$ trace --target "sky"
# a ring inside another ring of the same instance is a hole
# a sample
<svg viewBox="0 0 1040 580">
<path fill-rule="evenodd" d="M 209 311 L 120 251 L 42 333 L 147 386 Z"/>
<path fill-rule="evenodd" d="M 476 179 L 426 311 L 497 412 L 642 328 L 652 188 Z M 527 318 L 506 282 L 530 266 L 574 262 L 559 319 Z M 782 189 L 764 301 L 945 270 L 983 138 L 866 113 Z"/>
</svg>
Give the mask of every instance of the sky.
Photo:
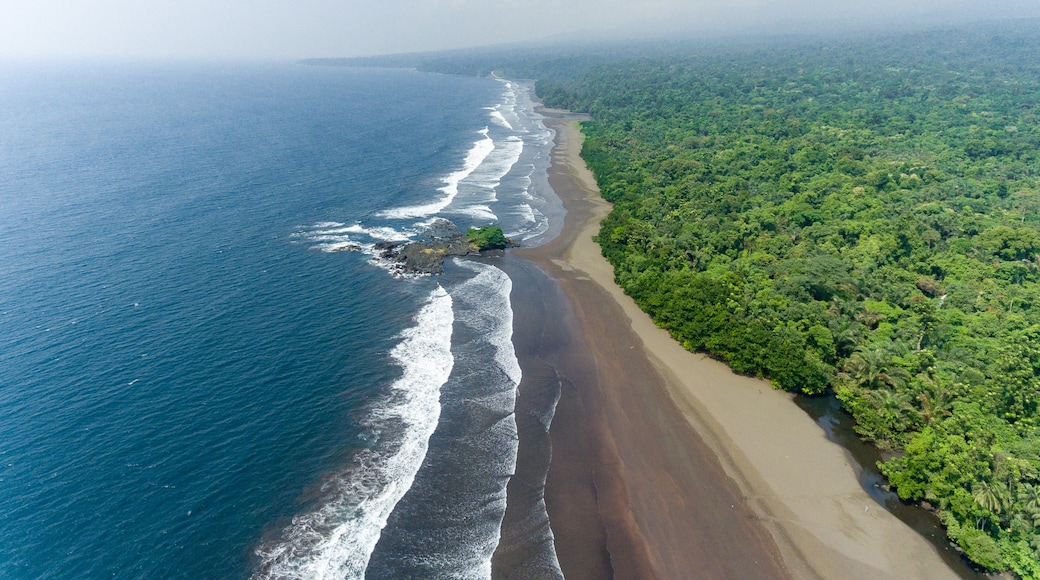
<svg viewBox="0 0 1040 580">
<path fill-rule="evenodd" d="M 0 57 L 58 58 L 293 59 L 309 57 L 343 57 L 423 51 L 564 38 L 574 33 L 584 37 L 645 37 L 657 33 L 701 35 L 713 33 L 818 31 L 840 26 L 883 27 L 1019 17 L 1040 17 L 1040 0 L 364 0 L 0 0 Z"/>
</svg>

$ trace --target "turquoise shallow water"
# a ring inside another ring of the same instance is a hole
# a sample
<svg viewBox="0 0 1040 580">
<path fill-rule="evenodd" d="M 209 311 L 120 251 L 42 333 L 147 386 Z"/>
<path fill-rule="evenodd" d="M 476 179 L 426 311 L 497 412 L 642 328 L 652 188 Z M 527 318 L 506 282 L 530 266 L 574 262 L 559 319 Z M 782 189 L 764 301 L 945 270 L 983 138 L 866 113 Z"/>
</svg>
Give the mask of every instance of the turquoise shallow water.
<svg viewBox="0 0 1040 580">
<path fill-rule="evenodd" d="M 536 236 L 547 227 L 537 187 L 550 136 L 524 111 L 522 87 L 489 81 L 403 71 L 326 69 L 290 65 L 15 65 L 0 72 L 0 578 L 97 577 L 231 578 L 287 567 L 293 575 L 309 576 L 318 545 L 344 523 L 368 513 L 361 492 L 403 485 L 401 505 L 376 547 L 339 546 L 333 559 L 362 561 L 361 572 L 336 569 L 342 576 L 361 575 L 373 548 L 382 572 L 438 570 L 445 558 L 466 567 L 460 574 L 480 577 L 505 498 L 488 482 L 509 469 L 511 389 L 519 379 L 509 343 L 508 281 L 497 269 L 481 264 L 449 264 L 449 273 L 439 278 L 396 279 L 364 253 L 327 251 L 420 232 L 422 220 L 448 216 L 462 226 L 498 223 L 522 236 Z M 436 416 L 406 404 L 421 385 L 444 407 Z M 444 537 L 444 525 L 466 539 L 423 556 L 429 537 Z M 438 473 L 464 462 L 471 470 L 447 485 L 430 485 Z M 408 469 L 401 450 L 424 438 L 431 458 L 419 453 Z M 444 502 L 488 507 L 477 515 L 445 513 Z M 306 529 L 292 527 L 335 504 L 329 519 Z M 436 205 L 403 217 L 388 210 Z M 481 416 L 481 427 L 465 426 L 459 417 Z"/>
</svg>

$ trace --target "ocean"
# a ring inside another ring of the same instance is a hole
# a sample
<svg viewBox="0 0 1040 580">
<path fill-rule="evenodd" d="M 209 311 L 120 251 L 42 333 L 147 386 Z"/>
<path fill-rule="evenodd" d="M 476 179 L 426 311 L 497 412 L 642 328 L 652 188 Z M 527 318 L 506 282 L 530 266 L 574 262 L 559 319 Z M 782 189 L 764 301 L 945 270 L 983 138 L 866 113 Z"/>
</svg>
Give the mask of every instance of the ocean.
<svg viewBox="0 0 1040 580">
<path fill-rule="evenodd" d="M 377 242 L 416 239 L 437 218 L 449 219 L 462 228 L 495 224 L 524 245 L 535 245 L 559 231 L 562 211 L 545 181 L 553 135 L 535 112 L 531 84 L 404 71 L 269 64 L 83 63 L 73 64 L 6 64 L 0 70 L 0 578 L 488 578 L 518 447 L 513 406 L 521 372 L 512 345 L 511 279 L 489 259 L 451 259 L 440 276 L 400 276 L 378 258 Z M 544 565 L 559 570 L 551 550 Z"/>
</svg>

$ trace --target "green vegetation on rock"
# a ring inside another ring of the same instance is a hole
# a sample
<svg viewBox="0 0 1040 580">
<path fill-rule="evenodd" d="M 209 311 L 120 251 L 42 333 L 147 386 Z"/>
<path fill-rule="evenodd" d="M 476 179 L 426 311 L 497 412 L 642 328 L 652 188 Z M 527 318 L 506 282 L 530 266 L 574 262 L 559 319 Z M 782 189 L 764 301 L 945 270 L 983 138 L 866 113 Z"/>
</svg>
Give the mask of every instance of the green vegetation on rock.
<svg viewBox="0 0 1040 580">
<path fill-rule="evenodd" d="M 509 245 L 509 241 L 505 236 L 502 229 L 497 226 L 487 226 L 479 228 L 470 228 L 466 233 L 466 237 L 473 246 L 478 250 L 482 251 L 492 249 L 504 249 Z"/>
</svg>

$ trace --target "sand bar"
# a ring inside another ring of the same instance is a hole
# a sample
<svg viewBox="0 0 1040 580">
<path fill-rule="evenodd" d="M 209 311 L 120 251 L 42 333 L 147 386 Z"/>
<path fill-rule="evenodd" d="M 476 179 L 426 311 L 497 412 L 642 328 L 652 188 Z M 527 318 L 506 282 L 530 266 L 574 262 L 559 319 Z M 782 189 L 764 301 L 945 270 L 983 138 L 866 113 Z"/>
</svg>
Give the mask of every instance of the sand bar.
<svg viewBox="0 0 1040 580">
<path fill-rule="evenodd" d="M 549 181 L 569 212 L 562 235 L 544 246 L 514 253 L 534 262 L 555 278 L 570 304 L 570 312 L 558 314 L 560 324 L 576 326 L 580 348 L 566 351 L 555 362 L 563 387 L 550 434 L 553 452 L 545 495 L 561 565 L 568 578 L 625 577 L 688 578 L 958 578 L 929 542 L 874 502 L 860 486 L 846 450 L 827 440 L 824 431 L 784 393 L 772 390 L 766 381 L 733 374 L 724 364 L 687 351 L 654 324 L 613 281 L 613 272 L 592 239 L 609 208 L 580 156 L 581 134 L 574 119 L 549 120 L 557 135 Z"/>
</svg>

